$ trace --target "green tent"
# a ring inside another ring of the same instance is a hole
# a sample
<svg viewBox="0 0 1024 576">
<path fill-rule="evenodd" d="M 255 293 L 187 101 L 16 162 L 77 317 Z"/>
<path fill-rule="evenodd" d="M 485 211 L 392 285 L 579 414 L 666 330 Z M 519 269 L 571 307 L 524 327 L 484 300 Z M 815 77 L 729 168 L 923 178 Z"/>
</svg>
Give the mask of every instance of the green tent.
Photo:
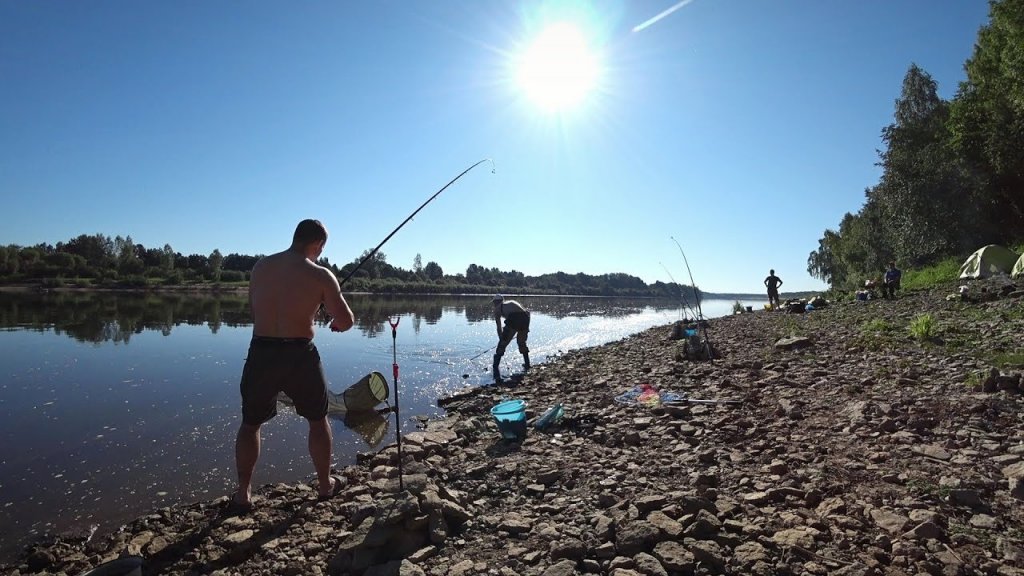
<svg viewBox="0 0 1024 576">
<path fill-rule="evenodd" d="M 1013 278 L 1024 277 L 1024 254 L 1023 253 L 1019 259 L 1016 262 L 1012 268 L 1011 275 Z"/>
<path fill-rule="evenodd" d="M 1018 259 L 1018 254 L 1002 246 L 996 245 L 988 245 L 979 249 L 969 256 L 960 268 L 959 278 L 985 278 L 996 275 L 1009 275 Z"/>
</svg>

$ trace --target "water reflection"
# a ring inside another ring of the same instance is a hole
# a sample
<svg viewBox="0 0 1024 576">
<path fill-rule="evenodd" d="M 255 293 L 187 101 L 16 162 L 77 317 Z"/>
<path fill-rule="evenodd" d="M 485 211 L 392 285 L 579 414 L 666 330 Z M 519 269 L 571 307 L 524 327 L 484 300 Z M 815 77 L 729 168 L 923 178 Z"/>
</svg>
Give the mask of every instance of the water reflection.
<svg viewBox="0 0 1024 576">
<path fill-rule="evenodd" d="M 392 413 L 390 409 L 350 412 L 340 416 L 331 416 L 332 420 L 340 421 L 349 429 L 353 431 L 361 438 L 368 448 L 375 448 L 379 446 L 387 433 L 389 428 L 388 416 Z"/>
<path fill-rule="evenodd" d="M 94 343 L 110 342 L 128 344 L 132 336 L 149 329 L 168 336 L 177 325 L 207 326 L 214 335 L 224 326 L 241 327 L 252 325 L 247 296 L 243 293 L 219 293 L 58 291 L 54 292 L 0 292 L 0 329 L 16 328 L 39 331 L 51 330 L 81 342 Z M 390 334 L 389 317 L 410 317 L 413 330 L 418 333 L 426 326 L 437 325 L 445 315 L 463 316 L 470 324 L 491 320 L 490 296 L 396 296 L 355 294 L 347 296 L 356 318 L 356 328 L 367 338 Z M 647 308 L 659 311 L 676 309 L 678 304 L 660 300 L 638 299 L 525 296 L 516 298 L 532 311 L 558 319 L 599 315 L 612 318 L 634 315 Z M 317 322 L 324 327 L 328 319 L 319 317 Z"/>
<path fill-rule="evenodd" d="M 252 328 L 246 294 L 94 292 L 0 292 L 0 535 L 0 557 L 32 533 L 81 529 L 97 523 L 104 531 L 156 507 L 225 495 L 234 483 L 233 442 L 239 416 L 238 382 Z M 339 335 L 320 329 L 316 337 L 332 392 L 340 392 L 374 370 L 390 375 L 393 358 L 400 364 L 401 430 L 415 429 L 411 419 L 442 414 L 436 399 L 470 387 L 492 383 L 490 351 L 496 343 L 489 296 L 377 296 L 346 295 L 357 317 L 357 329 Z M 678 303 L 635 298 L 515 297 L 532 311 L 530 353 L 536 363 L 568 350 L 605 343 L 679 318 Z M 257 483 L 292 482 L 311 478 L 305 421 L 285 407 L 267 426 Z M 373 413 L 332 420 L 336 464 L 353 463 L 358 453 L 395 440 L 394 413 Z M 506 355 L 503 370 L 513 371 L 520 359 L 514 351 Z M 395 339 L 390 337 L 389 317 L 402 319 Z M 727 313 L 731 302 L 720 301 L 720 313 Z M 713 318 L 713 303 L 705 303 L 704 312 Z"/>
<path fill-rule="evenodd" d="M 214 335 L 224 326 L 244 326 L 252 323 L 245 295 L 163 293 L 75 292 L 7 292 L 0 294 L 0 329 L 17 328 L 42 332 L 50 330 L 57 334 L 66 335 L 80 342 L 93 343 L 111 342 L 128 344 L 132 336 L 149 329 L 169 336 L 174 327 L 181 325 L 198 326 L 206 325 Z"/>
</svg>

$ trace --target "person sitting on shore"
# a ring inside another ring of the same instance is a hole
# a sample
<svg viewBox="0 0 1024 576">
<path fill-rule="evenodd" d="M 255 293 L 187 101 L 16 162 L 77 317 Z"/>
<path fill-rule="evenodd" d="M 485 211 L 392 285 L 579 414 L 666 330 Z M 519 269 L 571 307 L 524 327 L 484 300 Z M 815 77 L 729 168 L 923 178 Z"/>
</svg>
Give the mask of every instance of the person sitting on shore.
<svg viewBox="0 0 1024 576">
<path fill-rule="evenodd" d="M 884 275 L 882 288 L 883 296 L 887 298 L 894 298 L 896 290 L 898 290 L 900 286 L 901 276 L 901 271 L 895 267 L 895 261 L 890 261 L 889 266 Z"/>
</svg>

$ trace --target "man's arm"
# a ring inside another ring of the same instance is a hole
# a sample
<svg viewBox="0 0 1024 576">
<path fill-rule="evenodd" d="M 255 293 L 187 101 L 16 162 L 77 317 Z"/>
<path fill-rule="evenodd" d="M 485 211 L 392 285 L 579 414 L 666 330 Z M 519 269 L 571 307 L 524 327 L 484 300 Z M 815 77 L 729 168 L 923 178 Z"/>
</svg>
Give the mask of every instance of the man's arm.
<svg viewBox="0 0 1024 576">
<path fill-rule="evenodd" d="M 333 319 L 330 325 L 331 330 L 337 332 L 343 332 L 349 330 L 354 324 L 354 315 L 340 291 L 340 286 L 334 274 L 329 270 L 323 269 L 325 280 L 323 300 L 325 307 Z"/>
</svg>

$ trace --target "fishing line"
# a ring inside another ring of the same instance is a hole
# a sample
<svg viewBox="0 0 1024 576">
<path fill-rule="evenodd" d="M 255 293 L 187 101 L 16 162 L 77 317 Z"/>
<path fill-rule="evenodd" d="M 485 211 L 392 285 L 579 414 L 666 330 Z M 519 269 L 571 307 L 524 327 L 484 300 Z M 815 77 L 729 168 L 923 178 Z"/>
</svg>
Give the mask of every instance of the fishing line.
<svg viewBox="0 0 1024 576">
<path fill-rule="evenodd" d="M 469 363 L 475 360 L 484 354 L 488 352 L 494 348 L 494 346 L 493 345 L 483 350 L 479 353 L 473 357 L 469 359 Z"/>
<path fill-rule="evenodd" d="M 693 308 L 689 304 L 684 292 L 683 286 L 678 284 L 669 270 L 664 264 L 663 262 L 659 262 L 665 270 L 673 284 L 679 287 L 682 306 L 681 313 L 683 320 L 686 320 L 683 309 L 688 310 L 696 319 L 697 315 Z"/>
<path fill-rule="evenodd" d="M 701 308 L 700 299 L 701 301 L 700 294 L 697 290 L 687 258 L 681 246 L 674 236 L 670 236 L 670 238 L 677 246 L 684 260 L 684 263 L 687 269 L 697 306 L 697 310 L 699 315 L 698 319 L 703 320 L 704 319 Z"/>
<path fill-rule="evenodd" d="M 485 162 L 491 162 L 492 166 L 492 174 L 495 173 L 494 161 L 489 158 L 485 158 L 473 164 L 458 175 L 431 196 L 404 220 L 359 262 L 345 277 L 339 284 L 344 285 L 366 262 L 376 254 L 385 243 L 389 240 L 422 209 L 439 195 L 452 184 L 479 165 Z"/>
</svg>

